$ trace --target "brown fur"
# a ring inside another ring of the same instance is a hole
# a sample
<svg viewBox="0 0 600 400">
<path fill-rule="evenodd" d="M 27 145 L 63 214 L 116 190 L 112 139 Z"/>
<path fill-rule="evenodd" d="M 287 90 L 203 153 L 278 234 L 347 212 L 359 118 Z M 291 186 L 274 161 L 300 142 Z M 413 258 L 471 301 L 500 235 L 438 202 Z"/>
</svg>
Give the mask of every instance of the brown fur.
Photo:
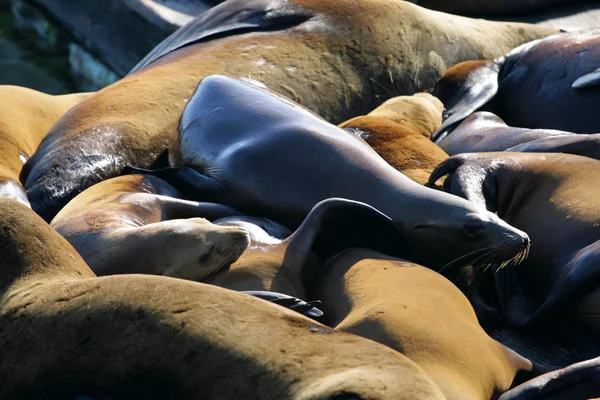
<svg viewBox="0 0 600 400">
<path fill-rule="evenodd" d="M 68 200 L 92 184 L 116 175 L 127 164 L 147 168 L 170 141 L 176 142 L 176 125 L 187 100 L 201 78 L 213 74 L 253 78 L 262 82 L 274 91 L 289 97 L 337 124 L 352 116 L 364 114 L 392 96 L 430 90 L 448 67 L 464 60 L 501 56 L 519 44 L 555 33 L 555 29 L 530 25 L 477 20 L 438 13 L 402 1 L 392 0 L 342 0 L 338 1 L 290 0 L 288 5 L 308 9 L 314 16 L 310 21 L 289 29 L 239 34 L 190 45 L 161 58 L 152 64 L 102 90 L 64 116 L 54 127 L 26 168 L 31 172 L 26 182 L 29 197 L 35 210 L 49 221 Z M 118 160 L 106 166 L 90 161 L 97 169 L 90 173 L 84 167 L 80 177 L 66 176 L 71 164 L 66 162 L 69 146 L 75 144 L 88 146 L 90 137 L 100 137 L 105 141 L 103 154 L 118 155 Z"/>
<path fill-rule="evenodd" d="M 466 297 L 449 281 L 439 274 L 427 268 L 365 249 L 352 249 L 331 260 L 324 268 L 325 273 L 320 283 L 319 298 L 323 301 L 327 324 L 338 330 L 357 334 L 384 344 L 404 354 L 423 368 L 442 390 L 448 400 L 487 400 L 493 398 L 509 388 L 518 370 L 532 368 L 531 363 L 489 337 L 479 324 L 474 311 Z"/>
<path fill-rule="evenodd" d="M 430 137 L 441 127 L 444 106 L 440 100 L 433 96 L 427 93 L 418 93 L 412 96 L 398 96 L 388 100 L 368 114 L 368 116 L 379 117 L 385 118 L 411 129 L 430 139 Z"/>
<path fill-rule="evenodd" d="M 216 218 L 239 214 L 236 210 L 225 206 L 181 200 L 177 190 L 157 177 L 142 175 L 126 175 L 102 182 L 89 188 L 69 202 L 53 220 L 51 225 L 73 245 L 97 275 L 136 273 L 165 275 L 193 280 L 199 280 L 220 269 L 228 266 L 237 259 L 249 243 L 246 231 L 239 227 L 214 225 L 203 218 Z"/>
<path fill-rule="evenodd" d="M 427 182 L 432 171 L 438 164 L 448 157 L 446 153 L 430 140 L 413 130 L 381 117 L 361 116 L 342 123 L 340 127 L 357 129 L 364 133 L 363 139 L 387 162 L 399 171 L 418 183 L 423 184 Z"/>
<path fill-rule="evenodd" d="M 244 398 L 277 399 L 322 399 L 345 394 L 367 399 L 442 399 L 442 394 L 420 368 L 407 358 L 383 346 L 356 336 L 337 332 L 286 309 L 252 297 L 204 284 L 169 278 L 146 275 L 128 275 L 97 278 L 73 248 L 40 218 L 24 206 L 13 200 L 0 199 L 0 319 L 2 356 L 0 360 L 0 397 L 20 400 L 32 398 L 61 399 L 83 394 L 121 398 L 234 399 Z"/>
</svg>

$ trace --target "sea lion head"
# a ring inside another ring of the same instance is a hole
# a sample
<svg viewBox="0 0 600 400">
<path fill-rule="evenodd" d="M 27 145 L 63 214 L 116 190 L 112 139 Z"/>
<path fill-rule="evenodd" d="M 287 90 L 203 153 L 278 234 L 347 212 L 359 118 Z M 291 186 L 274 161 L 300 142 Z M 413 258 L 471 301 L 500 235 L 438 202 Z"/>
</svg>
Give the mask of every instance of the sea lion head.
<svg viewBox="0 0 600 400">
<path fill-rule="evenodd" d="M 178 224 L 177 228 L 181 232 L 175 232 L 171 245 L 183 249 L 178 253 L 182 256 L 168 261 L 173 263 L 167 267 L 163 275 L 176 277 L 191 280 L 199 280 L 214 272 L 226 267 L 236 261 L 248 246 L 249 242 L 248 232 L 244 228 L 237 226 L 224 226 L 216 225 L 203 218 L 191 218 L 186 220 L 186 224 Z M 167 236 L 164 240 L 170 240 Z"/>
</svg>

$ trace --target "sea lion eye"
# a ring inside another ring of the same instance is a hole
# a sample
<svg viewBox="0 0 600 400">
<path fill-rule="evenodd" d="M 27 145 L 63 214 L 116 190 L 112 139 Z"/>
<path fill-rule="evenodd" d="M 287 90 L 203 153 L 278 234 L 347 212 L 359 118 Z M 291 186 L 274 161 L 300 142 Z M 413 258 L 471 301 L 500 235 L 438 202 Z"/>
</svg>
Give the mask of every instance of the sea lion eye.
<svg viewBox="0 0 600 400">
<path fill-rule="evenodd" d="M 199 262 L 205 262 L 209 260 L 212 256 L 214 252 L 215 248 L 215 247 L 213 244 L 208 250 L 208 251 L 203 254 L 199 257 Z"/>
<path fill-rule="evenodd" d="M 463 229 L 466 233 L 468 237 L 473 237 L 479 235 L 483 230 L 483 224 L 479 221 L 470 221 L 465 224 Z"/>
</svg>

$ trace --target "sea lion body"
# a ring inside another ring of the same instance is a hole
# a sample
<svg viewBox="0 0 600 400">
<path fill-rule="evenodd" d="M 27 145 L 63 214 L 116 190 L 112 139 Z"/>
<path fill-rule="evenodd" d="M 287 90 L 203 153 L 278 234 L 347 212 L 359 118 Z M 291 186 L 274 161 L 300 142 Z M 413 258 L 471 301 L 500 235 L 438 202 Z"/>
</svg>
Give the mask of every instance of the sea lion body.
<svg viewBox="0 0 600 400">
<path fill-rule="evenodd" d="M 157 274 L 193 280 L 198 280 L 234 262 L 249 244 L 246 230 L 240 227 L 214 225 L 207 220 L 242 214 L 237 210 L 221 205 L 180 200 L 181 195 L 167 183 L 153 176 L 127 175 L 105 181 L 91 187 L 74 198 L 52 221 L 52 227 L 64 236 L 82 256 L 97 275 L 134 273 Z"/>
<path fill-rule="evenodd" d="M 498 57 L 519 44 L 554 33 L 555 29 L 530 25 L 473 20 L 434 12 L 408 3 L 394 0 L 344 0 L 333 2 L 310 0 L 236 0 L 223 3 L 204 13 L 158 46 L 130 75 L 99 92 L 66 115 L 53 128 L 27 166 L 25 185 L 33 208 L 48 221 L 73 197 L 90 185 L 117 175 L 127 164 L 147 169 L 167 146 L 169 141 L 176 142 L 177 121 L 188 99 L 200 79 L 212 74 L 254 78 L 275 91 L 288 96 L 333 122 L 341 122 L 351 117 L 368 112 L 390 97 L 431 89 L 447 67 L 468 59 Z"/>
<path fill-rule="evenodd" d="M 585 0 L 529 0 L 525 1 L 519 0 L 502 0 L 496 1 L 474 0 L 459 0 L 450 2 L 445 0 L 411 0 L 421 6 L 453 14 L 472 15 L 497 15 L 501 16 L 512 15 L 534 12 L 541 12 L 549 9 L 553 6 L 566 3 L 572 4 L 573 3 L 583 2 Z"/>
<path fill-rule="evenodd" d="M 502 58 L 486 62 L 479 61 L 469 62 L 452 67 L 439 81 L 434 92 L 446 106 L 447 113 L 441 128 L 433 137 L 436 142 L 472 113 L 484 107 L 501 117 L 508 125 L 532 129 L 552 129 L 585 134 L 600 132 L 600 124 L 594 114 L 596 104 L 600 97 L 600 28 L 557 34 L 519 46 Z"/>
<path fill-rule="evenodd" d="M 600 276 L 596 273 L 600 252 L 600 230 L 598 226 L 600 211 L 595 191 L 600 185 L 600 161 L 575 155 L 543 153 L 504 153 L 459 154 L 448 159 L 435 169 L 429 182 L 437 181 L 442 175 L 450 174 L 443 186 L 450 192 L 468 199 L 491 211 L 497 212 L 498 216 L 510 224 L 528 233 L 532 242 L 529 257 L 517 268 L 504 268 L 494 275 L 503 311 L 510 323 L 516 326 L 529 326 L 549 322 L 556 323 L 571 315 L 593 326 L 600 303 L 592 298 L 588 300 L 597 306 L 595 313 L 588 307 L 575 314 L 578 305 L 600 285 Z"/>
<path fill-rule="evenodd" d="M 466 254 L 503 242 L 506 246 L 492 258 L 508 260 L 522 252 L 529 243 L 526 235 L 506 225 L 493 214 L 481 211 L 470 203 L 417 184 L 393 168 L 363 141 L 279 95 L 245 82 L 221 76 L 210 76 L 200 83 L 181 117 L 179 138 L 181 162 L 188 167 L 157 170 L 152 173 L 170 182 L 190 198 L 201 198 L 237 208 L 249 214 L 268 218 L 295 229 L 315 205 L 326 198 L 339 197 L 369 204 L 388 216 L 405 231 L 417 254 L 428 267 L 437 268 Z M 246 123 L 253 120 L 252 127 Z M 432 251 L 434 245 L 439 251 Z"/>
<path fill-rule="evenodd" d="M 417 183 L 425 184 L 434 168 L 447 157 L 447 154 L 428 138 L 405 126 L 401 125 L 386 118 L 367 115 L 367 116 L 356 117 L 339 125 L 341 128 L 348 129 L 368 144 L 390 165 Z"/>
<path fill-rule="evenodd" d="M 488 152 L 501 151 L 539 139 L 553 137 L 576 136 L 574 133 L 552 130 L 542 129 L 530 129 L 510 127 L 501 119 L 497 116 L 488 112 L 476 112 L 470 116 L 454 129 L 451 134 L 447 136 L 439 142 L 439 146 L 447 153 L 451 155 L 462 153 Z"/>
<path fill-rule="evenodd" d="M 490 399 L 509 389 L 518 370 L 529 370 L 533 367 L 530 362 L 489 337 L 481 327 L 467 298 L 449 281 L 438 273 L 413 263 L 364 249 L 351 249 L 330 260 L 324 267 L 320 281 L 318 296 L 323 302 L 325 314 L 323 322 L 337 330 L 353 333 L 386 345 L 404 354 L 423 368 L 442 390 L 447 399 Z"/>
<path fill-rule="evenodd" d="M 241 398 L 280 399 L 343 398 L 347 396 L 374 399 L 443 399 L 441 392 L 418 366 L 404 356 L 381 345 L 356 336 L 338 332 L 283 308 L 249 296 L 209 285 L 177 279 L 147 275 L 125 275 L 97 278 L 73 248 L 40 218 L 24 206 L 10 199 L 0 199 L 0 252 L 3 266 L 0 272 L 0 324 L 3 333 L 0 342 L 3 353 L 0 363 L 0 396 L 17 400 L 35 398 L 56 399 L 73 398 L 83 393 L 90 396 L 120 398 L 237 399 Z"/>
<path fill-rule="evenodd" d="M 26 194 L 18 179 L 25 162 L 33 155 L 44 136 L 55 122 L 68 110 L 90 95 L 85 93 L 55 96 L 18 86 L 0 86 L 0 197 L 6 197 L 15 199 L 29 206 Z"/>
</svg>

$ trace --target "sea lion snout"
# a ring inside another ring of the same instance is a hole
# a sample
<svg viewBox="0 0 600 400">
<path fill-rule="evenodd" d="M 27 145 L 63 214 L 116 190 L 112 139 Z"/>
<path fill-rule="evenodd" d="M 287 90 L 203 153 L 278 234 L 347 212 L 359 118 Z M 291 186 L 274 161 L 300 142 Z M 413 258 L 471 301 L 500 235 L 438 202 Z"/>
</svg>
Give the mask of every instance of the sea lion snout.
<svg viewBox="0 0 600 400">
<path fill-rule="evenodd" d="M 493 250 L 493 255 L 490 255 L 489 262 L 494 263 L 500 263 L 501 268 L 511 263 L 520 264 L 528 256 L 530 245 L 530 239 L 528 234 L 508 224 L 493 214 L 485 212 L 493 217 L 490 221 L 484 222 L 484 226 L 478 234 L 482 236 L 482 240 L 489 242 Z"/>
</svg>

